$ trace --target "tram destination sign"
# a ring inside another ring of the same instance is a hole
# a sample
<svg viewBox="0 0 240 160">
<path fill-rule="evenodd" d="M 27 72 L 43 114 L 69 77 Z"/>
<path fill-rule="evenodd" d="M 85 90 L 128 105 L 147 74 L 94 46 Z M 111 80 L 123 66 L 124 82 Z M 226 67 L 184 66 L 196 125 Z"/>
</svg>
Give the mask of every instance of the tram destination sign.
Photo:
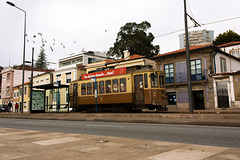
<svg viewBox="0 0 240 160">
<path fill-rule="evenodd" d="M 108 70 L 97 72 L 86 74 L 81 75 L 81 80 L 84 80 L 91 79 L 91 77 L 95 77 L 98 78 L 112 76 L 124 74 L 126 74 L 126 67 L 122 68 Z"/>
</svg>

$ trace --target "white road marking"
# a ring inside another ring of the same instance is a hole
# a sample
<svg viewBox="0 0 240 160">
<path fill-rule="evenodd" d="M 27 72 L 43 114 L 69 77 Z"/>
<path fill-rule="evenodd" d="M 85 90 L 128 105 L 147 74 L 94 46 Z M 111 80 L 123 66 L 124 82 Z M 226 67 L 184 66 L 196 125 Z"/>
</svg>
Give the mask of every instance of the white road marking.
<svg viewBox="0 0 240 160">
<path fill-rule="evenodd" d="M 87 126 L 94 127 L 104 127 L 117 128 L 124 128 L 124 126 L 112 125 L 99 125 L 91 124 L 87 124 Z"/>
<path fill-rule="evenodd" d="M 67 137 L 65 138 L 52 139 L 48 140 L 41 141 L 31 142 L 39 145 L 47 146 L 48 145 L 52 145 L 64 143 L 76 141 L 83 140 L 81 138 Z"/>
</svg>

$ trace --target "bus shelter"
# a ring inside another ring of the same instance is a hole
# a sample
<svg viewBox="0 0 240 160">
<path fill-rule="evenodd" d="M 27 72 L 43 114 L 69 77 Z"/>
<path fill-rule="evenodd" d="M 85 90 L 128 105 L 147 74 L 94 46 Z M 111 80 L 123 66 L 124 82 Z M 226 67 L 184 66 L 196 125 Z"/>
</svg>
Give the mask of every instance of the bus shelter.
<svg viewBox="0 0 240 160">
<path fill-rule="evenodd" d="M 69 114 L 69 85 L 65 85 L 56 83 L 57 84 L 47 84 L 43 85 L 35 86 L 32 87 L 32 101 L 30 109 L 31 113 L 37 113 L 54 112 L 58 112 L 56 113 L 63 112 L 68 112 Z M 61 91 L 64 90 L 64 92 Z M 64 89 L 65 87 L 65 91 Z"/>
</svg>

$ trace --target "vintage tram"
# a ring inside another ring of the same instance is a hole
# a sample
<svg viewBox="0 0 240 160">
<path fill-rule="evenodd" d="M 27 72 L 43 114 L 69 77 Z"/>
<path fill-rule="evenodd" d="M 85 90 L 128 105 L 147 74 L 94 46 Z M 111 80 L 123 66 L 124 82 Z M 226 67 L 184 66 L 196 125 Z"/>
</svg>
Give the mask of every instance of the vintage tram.
<svg viewBox="0 0 240 160">
<path fill-rule="evenodd" d="M 80 80 L 72 81 L 70 84 L 70 107 L 73 108 L 73 111 L 98 112 L 139 112 L 143 109 L 161 111 L 167 110 L 166 106 L 168 102 L 167 101 L 164 73 L 163 71 L 156 70 L 148 66 L 144 66 L 140 67 L 120 68 L 86 74 L 82 75 Z"/>
</svg>

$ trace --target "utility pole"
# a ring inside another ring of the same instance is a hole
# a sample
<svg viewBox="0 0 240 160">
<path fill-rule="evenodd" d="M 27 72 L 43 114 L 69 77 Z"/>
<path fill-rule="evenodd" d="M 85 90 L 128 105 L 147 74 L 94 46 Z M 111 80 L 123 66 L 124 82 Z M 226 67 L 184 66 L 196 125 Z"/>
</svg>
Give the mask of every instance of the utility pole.
<svg viewBox="0 0 240 160">
<path fill-rule="evenodd" d="M 192 90 L 191 75 L 190 60 L 189 45 L 188 29 L 187 18 L 188 14 L 187 16 L 186 5 L 186 0 L 184 0 L 184 12 L 185 26 L 185 30 L 186 46 L 186 56 L 187 72 L 187 84 L 188 88 L 189 104 L 189 113 L 192 114 L 193 114 L 193 99 Z"/>
</svg>

